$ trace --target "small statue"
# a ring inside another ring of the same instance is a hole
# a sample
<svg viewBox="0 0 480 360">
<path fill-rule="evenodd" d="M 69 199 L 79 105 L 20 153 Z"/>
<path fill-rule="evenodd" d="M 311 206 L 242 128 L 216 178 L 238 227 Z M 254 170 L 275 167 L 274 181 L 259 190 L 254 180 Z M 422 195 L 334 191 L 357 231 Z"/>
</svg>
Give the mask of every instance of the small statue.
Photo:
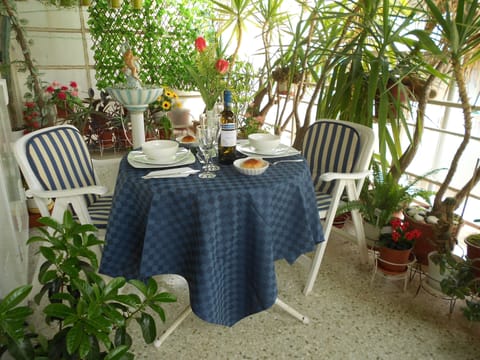
<svg viewBox="0 0 480 360">
<path fill-rule="evenodd" d="M 138 57 L 134 56 L 132 50 L 128 48 L 125 52 L 123 56 L 124 61 L 125 65 L 122 70 L 124 72 L 127 79 L 127 86 L 131 88 L 142 88 L 140 80 L 138 76 L 139 67 Z"/>
</svg>

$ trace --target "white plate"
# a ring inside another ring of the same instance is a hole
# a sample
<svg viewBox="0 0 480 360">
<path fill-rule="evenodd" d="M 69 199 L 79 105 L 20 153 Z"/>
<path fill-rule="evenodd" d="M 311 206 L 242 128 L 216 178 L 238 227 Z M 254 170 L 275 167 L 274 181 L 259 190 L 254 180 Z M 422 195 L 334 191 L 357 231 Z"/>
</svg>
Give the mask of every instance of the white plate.
<svg viewBox="0 0 480 360">
<path fill-rule="evenodd" d="M 299 151 L 287 145 L 281 144 L 273 151 L 268 153 L 259 152 L 252 146 L 248 142 L 243 144 L 237 144 L 236 149 L 241 153 L 248 156 L 256 156 L 260 155 L 265 158 L 272 158 L 290 156 L 297 155 L 301 153 Z"/>
<path fill-rule="evenodd" d="M 150 162 L 146 156 L 140 151 L 132 151 L 127 155 L 127 160 L 132 167 L 139 168 L 165 168 L 174 167 L 192 164 L 196 161 L 195 157 L 190 151 L 186 151 L 181 157 L 177 157 L 176 161 L 171 163 L 165 164 L 158 164 Z"/>
<path fill-rule="evenodd" d="M 174 159 L 168 160 L 157 160 L 149 158 L 147 155 L 140 151 L 132 155 L 134 160 L 137 162 L 146 163 L 144 164 L 161 165 L 171 165 L 183 160 L 183 158 L 187 156 L 189 151 L 188 149 L 184 148 L 179 148 L 176 154 Z"/>
</svg>

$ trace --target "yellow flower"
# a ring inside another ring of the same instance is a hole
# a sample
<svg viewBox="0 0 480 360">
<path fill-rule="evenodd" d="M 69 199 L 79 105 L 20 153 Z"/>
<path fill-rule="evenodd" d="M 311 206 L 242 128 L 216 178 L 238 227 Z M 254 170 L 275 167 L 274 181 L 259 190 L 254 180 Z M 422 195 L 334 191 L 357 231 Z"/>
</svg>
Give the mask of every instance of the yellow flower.
<svg viewBox="0 0 480 360">
<path fill-rule="evenodd" d="M 169 98 L 176 98 L 177 96 L 178 95 L 174 92 L 165 88 L 164 91 L 164 95 Z"/>
<path fill-rule="evenodd" d="M 170 110 L 172 104 L 171 103 L 171 102 L 165 100 L 161 103 L 163 104 L 161 105 L 164 110 L 166 111 Z"/>
<path fill-rule="evenodd" d="M 149 107 L 152 112 L 163 111 L 169 111 L 176 107 L 182 106 L 178 99 L 178 95 L 174 91 L 167 87 L 163 87 L 163 92 Z"/>
</svg>

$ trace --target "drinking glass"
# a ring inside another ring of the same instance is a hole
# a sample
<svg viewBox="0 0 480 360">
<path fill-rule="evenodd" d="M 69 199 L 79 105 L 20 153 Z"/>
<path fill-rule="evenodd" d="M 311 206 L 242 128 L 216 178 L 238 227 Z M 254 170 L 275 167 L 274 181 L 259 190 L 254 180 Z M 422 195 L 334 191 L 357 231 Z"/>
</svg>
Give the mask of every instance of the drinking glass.
<svg viewBox="0 0 480 360">
<path fill-rule="evenodd" d="M 215 173 L 210 170 L 210 168 L 212 157 L 212 150 L 215 148 L 219 134 L 220 127 L 218 123 L 211 123 L 208 125 L 197 126 L 197 132 L 199 148 L 202 153 L 205 160 L 205 166 L 201 169 L 203 170 L 199 175 L 200 178 L 212 178 L 216 177 Z"/>
<path fill-rule="evenodd" d="M 213 124 L 216 125 L 218 124 L 220 127 L 220 114 L 217 107 L 214 110 L 200 115 L 200 122 L 201 126 L 208 126 Z M 218 157 L 218 141 L 220 134 L 220 130 L 214 144 L 211 150 L 210 155 L 210 163 L 207 165 L 203 165 L 205 166 L 201 167 L 210 172 L 220 170 L 220 168 L 216 163 L 215 165 L 214 159 Z M 198 154 L 197 158 L 201 162 L 199 163 L 205 164 L 205 159 L 203 158 L 203 154 Z"/>
</svg>

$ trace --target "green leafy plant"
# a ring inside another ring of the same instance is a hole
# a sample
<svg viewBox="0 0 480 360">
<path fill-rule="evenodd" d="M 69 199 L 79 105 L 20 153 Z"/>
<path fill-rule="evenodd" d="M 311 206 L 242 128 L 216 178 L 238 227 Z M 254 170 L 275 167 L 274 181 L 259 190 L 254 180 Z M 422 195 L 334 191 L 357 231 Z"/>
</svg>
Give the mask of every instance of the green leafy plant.
<svg viewBox="0 0 480 360">
<path fill-rule="evenodd" d="M 445 278 L 441 280 L 440 284 L 442 292 L 451 297 L 457 299 L 465 300 L 465 304 L 466 306 L 462 308 L 463 315 L 470 321 L 480 321 L 480 278 L 475 278 L 474 267 L 474 261 L 468 259 L 457 259 L 448 253 L 437 260 L 442 274 L 448 274 Z"/>
<path fill-rule="evenodd" d="M 132 344 L 132 338 L 129 332 L 129 325 L 133 319 L 139 325 L 145 342 L 150 343 L 156 339 L 155 318 L 150 314 L 153 313 L 165 322 L 165 313 L 160 304 L 177 301 L 171 293 L 159 292 L 157 283 L 151 278 L 144 282 L 133 280 L 128 281 L 141 295 L 121 291 L 128 282 L 122 277 L 105 280 L 98 274 L 98 260 L 93 248 L 104 244 L 95 236 L 96 228 L 91 225 L 82 225 L 75 221 L 70 212 L 66 211 L 61 224 L 48 217 L 41 218 L 39 222 L 48 228 L 39 228 L 42 235 L 30 237 L 27 244 L 40 243 L 39 251 L 46 260 L 41 266 L 38 278 L 42 287 L 34 298 L 36 303 L 43 312 L 45 323 L 55 325 L 55 333 L 51 337 L 33 332 L 24 332 L 31 310 L 27 307 L 14 307 L 25 299 L 30 290 L 29 286 L 21 287 L 11 292 L 0 304 L 0 348 L 18 359 L 46 358 L 56 359 L 132 359 L 134 355 L 128 351 Z"/>
<path fill-rule="evenodd" d="M 176 92 L 171 89 L 167 87 L 163 87 L 163 92 L 153 103 L 149 104 L 147 118 L 147 122 L 146 126 L 148 131 L 152 131 L 156 132 L 160 130 L 163 130 L 165 138 L 169 139 L 172 134 L 172 124 L 170 119 L 168 115 L 168 112 L 176 108 L 181 107 L 181 103 Z"/>
<path fill-rule="evenodd" d="M 250 116 L 239 116 L 238 119 L 239 137 L 244 138 L 244 139 L 248 138 L 248 135 L 253 133 L 268 132 L 266 129 L 263 129 L 263 122 L 261 121 L 257 118 Z"/>
<path fill-rule="evenodd" d="M 9 351 L 10 355 L 18 359 L 24 359 L 33 358 L 34 350 L 31 342 L 28 336 L 28 331 L 26 328 L 27 318 L 33 313 L 32 309 L 27 306 L 19 306 L 26 298 L 30 292 L 32 287 L 31 285 L 24 285 L 13 290 L 0 301 L 0 358 L 5 352 Z"/>
<path fill-rule="evenodd" d="M 337 213 L 341 214 L 356 209 L 360 211 L 365 221 L 375 225 L 380 228 L 388 224 L 395 213 L 401 211 L 415 199 L 420 198 L 429 203 L 432 192 L 415 186 L 416 184 L 425 178 L 440 170 L 433 170 L 422 176 L 404 184 L 395 180 L 390 173 L 384 173 L 376 162 L 372 162 L 372 167 L 373 173 L 365 182 L 360 195 L 359 201 L 349 202 L 339 207 Z"/>
</svg>

